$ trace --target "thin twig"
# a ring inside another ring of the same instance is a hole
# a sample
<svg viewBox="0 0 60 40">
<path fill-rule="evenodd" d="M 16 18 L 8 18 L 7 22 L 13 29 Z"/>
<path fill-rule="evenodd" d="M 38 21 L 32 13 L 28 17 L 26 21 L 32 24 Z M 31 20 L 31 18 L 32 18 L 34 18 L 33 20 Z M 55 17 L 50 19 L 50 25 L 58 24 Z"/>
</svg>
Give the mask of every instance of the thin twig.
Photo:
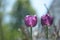
<svg viewBox="0 0 60 40">
<path fill-rule="evenodd" d="M 49 9 L 47 7 L 45 3 L 44 5 L 47 10 L 47 13 L 49 13 Z"/>
</svg>

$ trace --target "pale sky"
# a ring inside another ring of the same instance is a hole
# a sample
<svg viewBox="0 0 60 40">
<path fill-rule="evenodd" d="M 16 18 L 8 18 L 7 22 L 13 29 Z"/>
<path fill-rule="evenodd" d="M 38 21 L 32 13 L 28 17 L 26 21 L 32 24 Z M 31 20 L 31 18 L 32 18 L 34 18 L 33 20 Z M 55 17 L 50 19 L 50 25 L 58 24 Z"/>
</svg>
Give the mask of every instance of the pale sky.
<svg viewBox="0 0 60 40">
<path fill-rule="evenodd" d="M 45 7 L 44 6 L 45 3 L 48 9 L 49 9 L 50 6 L 53 1 L 54 0 L 30 0 L 32 6 L 35 10 L 37 15 L 39 16 L 37 17 L 40 17 L 45 14 L 46 14 L 47 11 Z"/>
<path fill-rule="evenodd" d="M 14 4 L 16 0 L 6 0 L 7 2 L 6 8 L 5 9 L 5 13 L 4 22 L 7 23 L 10 21 L 10 17 L 9 12 L 11 11 Z"/>
<path fill-rule="evenodd" d="M 14 4 L 16 0 L 5 0 L 7 1 L 6 12 L 8 12 L 12 10 L 13 4 Z"/>
</svg>

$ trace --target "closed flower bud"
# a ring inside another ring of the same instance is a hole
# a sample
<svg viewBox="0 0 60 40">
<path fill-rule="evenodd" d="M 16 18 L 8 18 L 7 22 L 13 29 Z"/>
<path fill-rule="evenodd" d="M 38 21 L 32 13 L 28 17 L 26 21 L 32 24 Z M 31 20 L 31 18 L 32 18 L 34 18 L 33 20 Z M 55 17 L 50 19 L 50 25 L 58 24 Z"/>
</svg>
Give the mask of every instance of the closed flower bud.
<svg viewBox="0 0 60 40">
<path fill-rule="evenodd" d="M 37 23 L 37 16 L 35 14 L 34 16 L 30 15 L 26 15 L 25 19 L 24 19 L 26 26 L 30 27 L 34 27 Z"/>
<path fill-rule="evenodd" d="M 53 17 L 48 14 L 47 14 L 41 17 L 41 24 L 44 25 L 48 25 L 48 26 L 52 25 L 53 21 Z"/>
</svg>

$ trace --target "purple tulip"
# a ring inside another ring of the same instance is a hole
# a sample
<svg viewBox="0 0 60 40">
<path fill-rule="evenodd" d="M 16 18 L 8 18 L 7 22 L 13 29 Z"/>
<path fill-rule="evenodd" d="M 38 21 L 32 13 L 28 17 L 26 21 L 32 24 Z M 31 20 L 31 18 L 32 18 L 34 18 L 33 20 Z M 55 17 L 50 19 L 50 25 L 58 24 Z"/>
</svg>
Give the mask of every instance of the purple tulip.
<svg viewBox="0 0 60 40">
<path fill-rule="evenodd" d="M 41 17 L 41 24 L 44 25 L 48 25 L 48 26 L 52 25 L 53 21 L 53 17 L 48 14 L 47 14 Z"/>
<path fill-rule="evenodd" d="M 37 23 L 37 16 L 35 14 L 34 16 L 30 15 L 26 15 L 25 19 L 24 19 L 26 26 L 30 27 L 34 27 Z"/>
</svg>

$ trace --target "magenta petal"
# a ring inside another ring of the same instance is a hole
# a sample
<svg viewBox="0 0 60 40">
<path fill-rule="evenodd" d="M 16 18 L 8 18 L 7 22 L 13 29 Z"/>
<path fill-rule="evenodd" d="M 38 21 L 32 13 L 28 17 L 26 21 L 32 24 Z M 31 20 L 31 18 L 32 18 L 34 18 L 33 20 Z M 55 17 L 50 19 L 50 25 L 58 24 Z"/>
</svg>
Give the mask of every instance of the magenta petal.
<svg viewBox="0 0 60 40">
<path fill-rule="evenodd" d="M 41 17 L 41 24 L 44 25 L 52 25 L 53 21 L 53 17 L 52 17 L 48 14 L 47 14 Z"/>
<path fill-rule="evenodd" d="M 34 27 L 37 23 L 37 17 L 35 16 L 30 15 L 26 15 L 25 19 L 24 19 L 26 26 L 30 27 Z"/>
</svg>

